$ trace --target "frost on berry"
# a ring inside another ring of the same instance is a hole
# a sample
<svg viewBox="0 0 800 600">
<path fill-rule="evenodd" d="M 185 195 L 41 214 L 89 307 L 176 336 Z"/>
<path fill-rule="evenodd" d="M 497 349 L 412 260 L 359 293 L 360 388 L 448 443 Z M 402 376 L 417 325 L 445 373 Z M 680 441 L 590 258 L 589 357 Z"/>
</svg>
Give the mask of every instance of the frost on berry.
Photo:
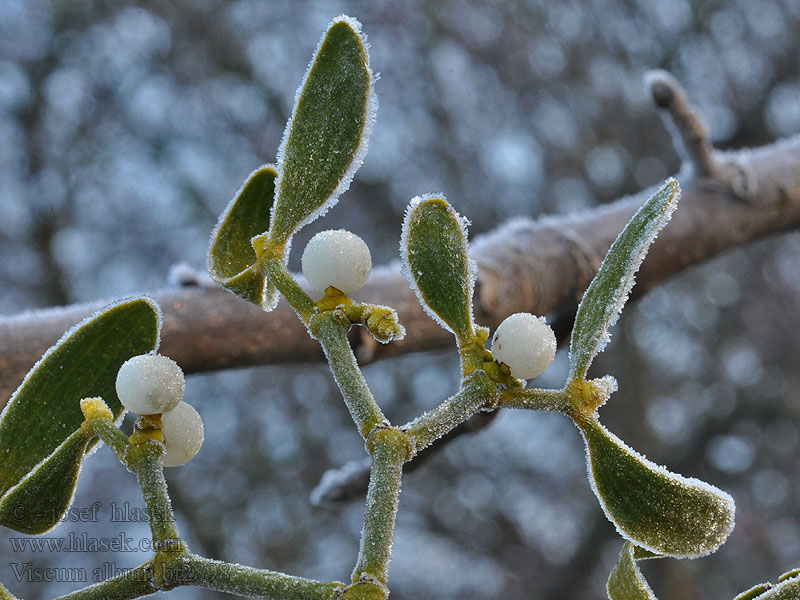
<svg viewBox="0 0 800 600">
<path fill-rule="evenodd" d="M 163 456 L 163 466 L 168 467 L 181 466 L 195 456 L 202 446 L 204 439 L 204 429 L 202 420 L 198 412 L 188 403 L 181 401 L 173 410 L 162 415 L 162 432 L 166 450 Z"/>
<path fill-rule="evenodd" d="M 157 354 L 145 354 L 133 357 L 124 363 L 117 374 L 116 389 L 119 399 L 127 409 L 141 415 L 148 415 L 169 412 L 180 402 L 184 392 L 185 382 L 182 370 L 171 358 Z"/>
<path fill-rule="evenodd" d="M 529 313 L 516 313 L 505 319 L 498 327 L 493 337 L 492 346 L 492 354 L 498 363 L 505 363 L 509 368 L 513 376 L 522 379 L 531 379 L 540 375 L 547 369 L 554 360 L 557 345 L 554 333 L 543 317 L 537 317 Z"/>
<path fill-rule="evenodd" d="M 345 294 L 353 293 L 361 287 L 368 279 L 372 265 L 370 252 L 365 242 L 359 237 L 348 231 L 339 229 L 323 231 L 315 235 L 306 246 L 301 259 L 303 273 L 311 285 L 320 291 L 324 291 L 329 287 L 334 287 Z"/>
</svg>

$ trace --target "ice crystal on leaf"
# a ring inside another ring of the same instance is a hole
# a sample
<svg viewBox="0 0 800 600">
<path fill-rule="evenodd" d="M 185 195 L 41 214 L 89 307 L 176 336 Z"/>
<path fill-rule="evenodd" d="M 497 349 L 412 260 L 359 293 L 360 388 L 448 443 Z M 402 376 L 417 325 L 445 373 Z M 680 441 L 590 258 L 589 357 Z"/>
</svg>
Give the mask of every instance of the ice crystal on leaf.
<svg viewBox="0 0 800 600">
<path fill-rule="evenodd" d="M 617 320 L 635 282 L 635 276 L 650 246 L 660 231 L 670 219 L 679 199 L 680 189 L 676 180 L 671 179 L 655 193 L 635 214 L 611 246 L 597 274 L 587 289 L 578 308 L 570 343 L 570 379 L 583 379 L 593 359 L 603 349 L 610 339 L 609 330 Z"/>
<path fill-rule="evenodd" d="M 457 214 L 441 194 L 429 194 L 412 199 L 405 214 L 400 245 L 403 274 L 416 294 L 422 306 L 431 317 L 444 328 L 454 333 L 460 343 L 469 342 L 474 336 L 474 324 L 472 310 L 473 291 L 477 269 L 475 262 L 468 257 L 467 236 L 467 220 Z"/>
<path fill-rule="evenodd" d="M 592 416 L 578 425 L 586 442 L 588 475 L 592 488 L 609 520 L 615 525 L 620 535 L 647 550 L 660 554 L 680 558 L 695 558 L 714 552 L 725 540 L 733 529 L 735 505 L 732 497 L 723 491 L 702 481 L 673 473 L 641 456 L 605 428 Z"/>
<path fill-rule="evenodd" d="M 624 543 L 618 561 L 611 572 L 607 584 L 607 593 L 610 600 L 657 600 L 635 561 L 642 556 L 637 556 L 637 550 L 642 551 L 629 541 Z"/>
<path fill-rule="evenodd" d="M 305 225 L 325 214 L 349 186 L 365 155 L 377 107 L 377 99 L 373 90 L 374 77 L 369 65 L 368 46 L 359 21 L 342 15 L 331 21 L 319 44 L 296 96 L 292 115 L 288 122 L 278 151 L 277 164 L 276 198 L 271 215 L 271 236 L 274 241 L 284 242 Z"/>
</svg>

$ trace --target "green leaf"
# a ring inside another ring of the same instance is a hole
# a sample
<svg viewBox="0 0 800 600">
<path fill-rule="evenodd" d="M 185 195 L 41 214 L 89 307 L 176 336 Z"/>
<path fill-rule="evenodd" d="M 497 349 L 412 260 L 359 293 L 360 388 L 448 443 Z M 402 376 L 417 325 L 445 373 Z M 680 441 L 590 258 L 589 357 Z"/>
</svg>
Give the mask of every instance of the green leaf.
<svg viewBox="0 0 800 600">
<path fill-rule="evenodd" d="M 93 436 L 80 428 L 71 435 L 47 458 L 38 465 L 0 499 L 0 524 L 20 532 L 31 535 L 44 533 L 55 527 L 71 505 L 84 454 Z"/>
<path fill-rule="evenodd" d="M 441 325 L 455 334 L 460 344 L 472 341 L 475 335 L 472 311 L 472 299 L 476 267 L 468 257 L 467 237 L 465 220 L 456 213 L 442 196 L 425 196 L 413 199 L 405 215 L 401 244 L 401 251 L 404 275 L 416 293 L 424 309 Z"/>
<path fill-rule="evenodd" d="M 640 571 L 636 562 L 640 557 L 636 556 L 635 550 L 636 546 L 629 541 L 624 544 L 618 560 L 611 572 L 606 587 L 609 600 L 657 600 L 651 589 Z"/>
<path fill-rule="evenodd" d="M 772 588 L 772 585 L 768 583 L 759 584 L 741 593 L 734 598 L 734 600 L 751 600 L 762 597 L 762 594 Z"/>
<path fill-rule="evenodd" d="M 0 600 L 19 600 L 14 595 L 10 593 L 0 581 Z"/>
<path fill-rule="evenodd" d="M 278 301 L 277 290 L 265 277 L 251 268 L 248 268 L 238 275 L 224 282 L 218 282 L 226 289 L 240 297 L 262 308 L 267 311 L 273 310 Z"/>
<path fill-rule="evenodd" d="M 222 214 L 212 237 L 208 261 L 210 276 L 218 283 L 235 294 L 259 306 L 268 306 L 276 300 L 274 287 L 268 289 L 265 277 L 251 269 L 257 258 L 251 239 L 269 230 L 270 217 L 275 191 L 275 181 L 278 175 L 274 167 L 267 164 L 252 173 Z"/>
<path fill-rule="evenodd" d="M 587 371 L 593 359 L 605 346 L 609 339 L 609 329 L 616 321 L 635 282 L 634 277 L 657 234 L 667 223 L 676 207 L 680 194 L 678 182 L 672 178 L 650 198 L 635 214 L 611 246 L 597 274 L 586 291 L 578 308 L 570 343 L 570 380 L 585 379 Z"/>
<path fill-rule="evenodd" d="M 734 600 L 798 600 L 800 597 L 800 577 L 792 577 L 794 578 L 784 579 L 776 585 L 768 584 L 761 584 L 756 586 L 737 596 Z"/>
<path fill-rule="evenodd" d="M 800 568 L 796 568 L 784 573 L 779 577 L 779 581 L 782 582 L 789 579 L 800 577 Z"/>
<path fill-rule="evenodd" d="M 791 578 L 783 581 L 771 589 L 763 595 L 759 597 L 759 600 L 797 600 L 800 596 L 800 578 Z"/>
<path fill-rule="evenodd" d="M 733 529 L 735 505 L 733 499 L 725 492 L 704 482 L 672 473 L 646 459 L 627 446 L 617 437 L 609 432 L 593 417 L 579 423 L 587 446 L 589 476 L 593 489 L 606 515 L 615 525 L 622 536 L 649 551 L 679 558 L 699 557 L 713 552 L 722 544 Z"/>
<path fill-rule="evenodd" d="M 372 90 L 373 78 L 369 65 L 366 42 L 358 22 L 347 17 L 339 17 L 332 22 L 323 38 L 298 94 L 292 117 L 287 126 L 278 156 L 278 187 L 277 200 L 273 209 L 270 236 L 273 242 L 284 243 L 300 228 L 322 214 L 336 202 L 340 194 L 346 190 L 363 159 L 376 102 Z"/>
<path fill-rule="evenodd" d="M 105 308 L 68 331 L 42 358 L 27 375 L 0 416 L 0 498 L 23 479 L 79 429 L 84 419 L 79 402 L 84 397 L 102 397 L 118 419 L 124 411 L 115 391 L 116 374 L 123 362 L 135 355 L 147 353 L 158 347 L 161 319 L 158 305 L 150 298 L 140 297 L 117 302 Z"/>
</svg>

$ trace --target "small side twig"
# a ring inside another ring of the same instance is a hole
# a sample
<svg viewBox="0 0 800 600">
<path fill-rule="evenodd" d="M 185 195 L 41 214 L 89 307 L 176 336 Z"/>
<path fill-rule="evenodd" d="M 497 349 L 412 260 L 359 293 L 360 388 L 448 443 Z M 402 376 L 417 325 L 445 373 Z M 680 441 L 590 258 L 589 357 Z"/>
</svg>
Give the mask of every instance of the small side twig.
<svg viewBox="0 0 800 600">
<path fill-rule="evenodd" d="M 708 130 L 698 111 L 690 102 L 684 89 L 670 73 L 660 70 L 646 72 L 645 82 L 656 105 L 668 114 L 667 127 L 676 137 L 676 145 L 682 146 L 697 177 L 724 178 L 721 167 L 715 155 Z"/>
<path fill-rule="evenodd" d="M 362 500 L 366 493 L 369 481 L 371 462 L 369 458 L 351 461 L 338 468 L 328 470 L 310 495 L 310 501 L 317 506 L 336 507 L 353 500 Z M 414 459 L 404 464 L 403 470 L 404 474 L 412 472 L 427 464 L 430 459 L 437 454 L 456 438 L 466 434 L 476 433 L 489 425 L 497 417 L 499 410 L 489 412 L 479 412 L 444 435 L 431 445 L 418 452 Z"/>
</svg>

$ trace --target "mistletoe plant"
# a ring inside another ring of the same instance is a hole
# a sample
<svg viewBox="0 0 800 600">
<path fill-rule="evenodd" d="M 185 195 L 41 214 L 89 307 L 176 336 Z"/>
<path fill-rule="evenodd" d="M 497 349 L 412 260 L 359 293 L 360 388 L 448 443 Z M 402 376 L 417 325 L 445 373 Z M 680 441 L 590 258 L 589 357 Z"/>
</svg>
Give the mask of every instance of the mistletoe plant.
<svg viewBox="0 0 800 600">
<path fill-rule="evenodd" d="M 34 367 L 9 402 L 0 419 L 0 524 L 27 534 L 41 534 L 56 526 L 70 505 L 83 460 L 101 439 L 138 479 L 149 512 L 154 554 L 149 561 L 119 576 L 61 597 L 75 599 L 135 598 L 182 585 L 201 586 L 244 596 L 285 600 L 384 599 L 389 595 L 388 574 L 403 468 L 419 452 L 478 412 L 508 408 L 559 412 L 572 419 L 585 440 L 589 481 L 602 509 L 624 540 L 620 557 L 609 578 L 606 592 L 612 600 L 654 599 L 636 561 L 658 557 L 695 558 L 714 552 L 725 540 L 734 526 L 734 501 L 728 494 L 705 482 L 677 475 L 645 459 L 602 425 L 597 411 L 618 387 L 611 376 L 588 380 L 588 368 L 609 339 L 609 331 L 624 305 L 649 246 L 675 210 L 680 193 L 677 181 L 669 179 L 637 212 L 613 244 L 579 306 L 571 336 L 568 377 L 562 389 L 528 388 L 524 380 L 540 375 L 554 359 L 556 340 L 545 320 L 526 313 L 513 315 L 498 327 L 488 350 L 489 330 L 475 322 L 472 308 L 476 266 L 469 258 L 466 222 L 439 193 L 413 198 L 406 212 L 400 248 L 404 274 L 429 315 L 453 334 L 461 360 L 461 388 L 434 409 L 403 425 L 391 424 L 372 395 L 346 337 L 351 326 L 362 325 L 382 344 L 402 338 L 405 332 L 392 308 L 353 301 L 349 296 L 367 280 L 371 263 L 368 247 L 356 235 L 342 230 L 319 233 L 303 252 L 303 272 L 322 296 L 314 300 L 286 268 L 292 239 L 303 226 L 324 214 L 347 188 L 364 155 L 376 104 L 365 39 L 356 20 L 341 16 L 330 23 L 301 86 L 275 163 L 253 171 L 222 215 L 213 236 L 209 256 L 210 274 L 221 286 L 269 311 L 282 295 L 322 347 L 346 405 L 372 459 L 360 548 L 349 582 L 322 582 L 205 558 L 190 552 L 173 517 L 162 467 L 183 464 L 200 448 L 203 422 L 183 400 L 183 374 L 174 362 L 157 354 L 161 321 L 158 305 L 146 297 L 120 301 L 73 328 Z M 761 584 L 741 594 L 737 599 L 782 600 L 800 597 L 800 577 L 797 571 L 786 574 L 776 586 Z M 132 436 L 124 435 L 118 425 L 126 408 L 139 415 Z M 14 597 L 0 585 L 1 598 Z"/>
</svg>

